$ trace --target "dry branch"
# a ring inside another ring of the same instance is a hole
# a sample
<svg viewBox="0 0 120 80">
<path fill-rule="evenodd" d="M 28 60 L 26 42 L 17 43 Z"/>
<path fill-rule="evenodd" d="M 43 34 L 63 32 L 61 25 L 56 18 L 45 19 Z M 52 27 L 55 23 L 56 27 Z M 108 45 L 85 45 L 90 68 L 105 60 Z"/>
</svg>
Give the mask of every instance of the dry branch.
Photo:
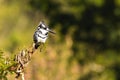
<svg viewBox="0 0 120 80">
<path fill-rule="evenodd" d="M 15 80 L 17 80 L 21 75 L 21 79 L 24 80 L 25 80 L 24 75 L 24 69 L 30 61 L 31 60 L 31 56 L 32 56 L 36 49 L 35 50 L 34 46 L 33 44 L 32 49 L 28 49 L 22 50 L 16 55 L 15 56 L 14 60 L 16 63 L 8 68 L 9 71 L 12 71 L 16 73 L 16 75 Z"/>
</svg>

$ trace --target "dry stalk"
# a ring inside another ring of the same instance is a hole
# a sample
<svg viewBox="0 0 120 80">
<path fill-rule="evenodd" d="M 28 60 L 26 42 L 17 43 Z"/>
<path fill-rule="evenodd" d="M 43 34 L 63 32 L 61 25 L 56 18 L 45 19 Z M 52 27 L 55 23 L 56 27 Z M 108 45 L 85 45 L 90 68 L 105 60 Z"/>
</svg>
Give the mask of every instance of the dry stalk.
<svg viewBox="0 0 120 80">
<path fill-rule="evenodd" d="M 30 62 L 32 54 L 34 53 L 36 49 L 34 48 L 34 44 L 32 48 L 33 49 L 28 49 L 22 50 L 16 55 L 15 56 L 14 61 L 17 63 L 9 68 L 10 71 L 14 71 L 16 74 L 15 80 L 17 80 L 20 76 L 22 80 L 25 80 L 24 75 L 24 69 L 29 62 Z"/>
</svg>

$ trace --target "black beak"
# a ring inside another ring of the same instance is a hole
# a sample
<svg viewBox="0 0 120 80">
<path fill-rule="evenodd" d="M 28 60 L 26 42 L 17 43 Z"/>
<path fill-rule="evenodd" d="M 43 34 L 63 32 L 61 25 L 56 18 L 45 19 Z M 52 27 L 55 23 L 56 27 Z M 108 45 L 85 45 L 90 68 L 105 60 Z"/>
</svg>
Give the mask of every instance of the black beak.
<svg viewBox="0 0 120 80">
<path fill-rule="evenodd" d="M 56 33 L 52 31 L 52 30 L 47 27 L 47 31 L 48 31 L 53 34 L 57 34 Z"/>
<path fill-rule="evenodd" d="M 50 33 L 55 34 L 57 34 L 51 30 L 49 30 Z"/>
</svg>

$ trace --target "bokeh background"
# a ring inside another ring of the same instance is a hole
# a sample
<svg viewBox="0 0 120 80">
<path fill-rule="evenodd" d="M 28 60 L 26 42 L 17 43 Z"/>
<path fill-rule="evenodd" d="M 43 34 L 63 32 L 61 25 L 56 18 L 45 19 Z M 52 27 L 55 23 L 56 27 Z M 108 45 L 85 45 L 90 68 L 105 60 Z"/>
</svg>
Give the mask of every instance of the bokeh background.
<svg viewBox="0 0 120 80">
<path fill-rule="evenodd" d="M 40 53 L 39 48 L 33 56 L 31 61 L 26 68 L 25 74 L 26 80 L 120 80 L 120 0 L 0 0 L 0 49 L 6 52 L 6 54 L 12 55 L 20 51 L 21 49 L 30 47 L 32 45 L 33 41 L 32 37 L 35 30 L 40 20 L 44 20 L 46 24 L 48 24 L 50 28 L 56 32 L 55 36 L 50 34 L 50 35 L 44 47 Z M 13 76 L 9 75 L 8 77 L 12 80 Z"/>
</svg>

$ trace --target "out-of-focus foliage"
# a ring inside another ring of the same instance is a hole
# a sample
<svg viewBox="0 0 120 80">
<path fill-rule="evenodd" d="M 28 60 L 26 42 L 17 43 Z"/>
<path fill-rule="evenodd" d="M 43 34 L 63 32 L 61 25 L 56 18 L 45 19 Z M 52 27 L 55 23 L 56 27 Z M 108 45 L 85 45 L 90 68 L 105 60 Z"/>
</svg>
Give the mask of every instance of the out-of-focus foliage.
<svg viewBox="0 0 120 80">
<path fill-rule="evenodd" d="M 50 28 L 54 30 L 58 34 L 54 35 L 50 35 L 46 44 L 46 48 L 41 53 L 39 50 L 35 54 L 32 61 L 27 68 L 26 74 L 26 78 L 29 80 L 120 80 L 120 75 L 119 77 L 120 71 L 120 0 L 64 0 L 10 0 L 0 0 L 0 48 L 11 53 L 11 55 L 21 49 L 22 47 L 31 46 L 32 40 L 32 36 L 35 29 L 40 20 L 44 20 L 47 24 L 48 23 Z"/>
<path fill-rule="evenodd" d="M 15 61 L 13 61 L 13 57 L 12 56 L 10 57 L 9 55 L 9 57 L 1 51 L 0 52 L 0 80 L 8 80 L 7 75 L 9 74 L 7 73 L 12 73 L 13 71 L 9 69 L 10 67 L 15 65 Z"/>
</svg>

